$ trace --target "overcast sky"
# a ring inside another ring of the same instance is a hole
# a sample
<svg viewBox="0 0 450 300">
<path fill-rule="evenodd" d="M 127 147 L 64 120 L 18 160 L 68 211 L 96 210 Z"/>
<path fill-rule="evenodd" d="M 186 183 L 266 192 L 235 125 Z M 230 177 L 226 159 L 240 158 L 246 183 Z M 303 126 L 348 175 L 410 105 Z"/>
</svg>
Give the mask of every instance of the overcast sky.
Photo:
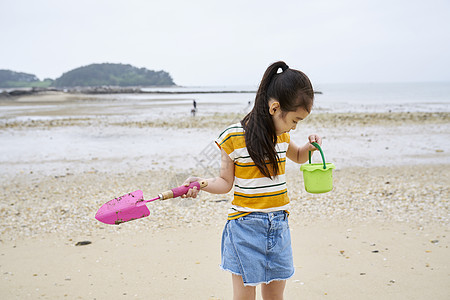
<svg viewBox="0 0 450 300">
<path fill-rule="evenodd" d="M 153 70 L 166 70 L 178 85 L 257 85 L 267 66 L 276 60 L 284 60 L 290 67 L 300 69 L 310 76 L 313 83 L 439 81 L 450 81 L 450 0 L 315 0 L 271 1 L 157 0 L 0 0 L 0 68 L 35 74 L 41 79 L 48 77 L 54 79 L 72 69 L 93 63 L 124 63 Z"/>
</svg>

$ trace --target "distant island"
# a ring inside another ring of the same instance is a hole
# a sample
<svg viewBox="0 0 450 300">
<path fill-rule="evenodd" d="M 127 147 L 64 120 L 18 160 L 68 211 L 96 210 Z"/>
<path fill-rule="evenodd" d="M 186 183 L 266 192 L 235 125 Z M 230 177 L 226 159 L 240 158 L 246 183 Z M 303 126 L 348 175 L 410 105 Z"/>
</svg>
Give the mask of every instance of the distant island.
<svg viewBox="0 0 450 300">
<path fill-rule="evenodd" d="M 9 70 L 0 70 L 0 88 L 20 88 L 25 87 L 42 88 L 46 88 L 50 87 L 54 80 L 48 78 L 41 81 L 34 74 L 30 74 L 21 72 L 17 72 Z"/>
<path fill-rule="evenodd" d="M 121 87 L 138 86 L 170 86 L 175 85 L 169 73 L 162 71 L 154 71 L 143 68 L 137 68 L 130 65 L 105 63 L 103 64 L 93 64 L 75 69 L 63 74 L 63 75 L 55 80 L 51 86 L 56 87 L 83 87 L 106 86 L 117 86 Z"/>
<path fill-rule="evenodd" d="M 0 70 L 0 88 L 19 88 L 23 87 L 42 88 L 52 88 L 94 87 L 107 86 L 127 87 L 138 86 L 173 86 L 175 84 L 170 74 L 164 71 L 155 71 L 144 68 L 139 68 L 126 64 L 101 63 L 103 64 L 93 64 L 74 69 L 65 73 L 60 77 L 54 80 L 48 78 L 41 81 L 35 75 L 26 73 L 16 72 L 9 70 Z"/>
<path fill-rule="evenodd" d="M 0 91 L 0 99 L 12 99 L 18 96 L 22 96 L 40 94 L 48 92 L 56 92 L 90 94 L 134 94 L 138 93 L 147 94 L 197 94 L 220 93 L 256 93 L 256 90 L 192 90 L 188 91 L 166 90 L 146 90 L 141 88 L 150 87 L 167 87 L 176 86 L 170 74 L 164 71 L 154 71 L 143 68 L 138 68 L 127 64 L 123 64 L 101 63 L 103 64 L 93 64 L 77 68 L 67 72 L 55 80 L 47 78 L 42 81 L 38 79 L 36 75 L 8 70 L 0 70 L 0 88 L 7 88 L 11 90 Z M 321 91 L 313 91 L 317 94 L 321 94 Z"/>
</svg>

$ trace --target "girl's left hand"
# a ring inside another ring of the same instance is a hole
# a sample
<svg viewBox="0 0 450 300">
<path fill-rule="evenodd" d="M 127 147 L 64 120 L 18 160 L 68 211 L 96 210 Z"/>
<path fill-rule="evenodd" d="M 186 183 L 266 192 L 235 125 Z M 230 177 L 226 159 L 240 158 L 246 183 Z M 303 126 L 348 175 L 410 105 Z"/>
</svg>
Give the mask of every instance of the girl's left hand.
<svg viewBox="0 0 450 300">
<path fill-rule="evenodd" d="M 314 142 L 316 142 L 320 146 L 322 145 L 322 141 L 321 137 L 315 134 L 313 134 L 308 137 L 309 143 L 308 150 L 310 151 L 314 151 L 318 149 L 311 144 Z"/>
</svg>

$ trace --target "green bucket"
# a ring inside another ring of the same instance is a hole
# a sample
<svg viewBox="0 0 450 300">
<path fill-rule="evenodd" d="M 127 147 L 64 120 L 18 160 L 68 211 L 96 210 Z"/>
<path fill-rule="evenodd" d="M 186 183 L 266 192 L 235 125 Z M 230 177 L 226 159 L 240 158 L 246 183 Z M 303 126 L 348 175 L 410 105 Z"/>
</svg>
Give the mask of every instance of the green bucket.
<svg viewBox="0 0 450 300">
<path fill-rule="evenodd" d="M 323 152 L 320 146 L 316 143 L 312 143 L 321 153 L 323 163 L 311 164 L 311 150 L 309 153 L 309 164 L 302 165 L 300 169 L 303 173 L 304 183 L 306 191 L 310 193 L 325 193 L 331 191 L 333 186 L 332 173 L 332 169 L 335 169 L 335 165 L 331 163 L 325 163 L 325 160 Z"/>
</svg>

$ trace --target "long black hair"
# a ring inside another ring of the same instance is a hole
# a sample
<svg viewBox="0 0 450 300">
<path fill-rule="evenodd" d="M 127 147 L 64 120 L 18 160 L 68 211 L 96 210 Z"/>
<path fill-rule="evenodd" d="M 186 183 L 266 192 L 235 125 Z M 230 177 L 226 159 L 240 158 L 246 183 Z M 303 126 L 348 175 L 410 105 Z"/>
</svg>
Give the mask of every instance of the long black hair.
<svg viewBox="0 0 450 300">
<path fill-rule="evenodd" d="M 257 92 L 253 109 L 245 116 L 241 123 L 245 131 L 245 140 L 247 149 L 253 161 L 264 176 L 273 178 L 266 162 L 267 159 L 273 171 L 273 177 L 279 174 L 278 160 L 279 158 L 275 146 L 277 141 L 277 137 L 272 117 L 269 111 L 269 100 L 273 99 L 279 102 L 282 113 L 294 111 L 301 107 L 310 112 L 312 108 L 314 97 L 314 93 L 312 85 L 308 77 L 302 71 L 291 69 L 282 61 L 278 61 L 269 66 L 265 72 L 261 81 Z M 280 67 L 282 72 L 278 73 Z"/>
</svg>

